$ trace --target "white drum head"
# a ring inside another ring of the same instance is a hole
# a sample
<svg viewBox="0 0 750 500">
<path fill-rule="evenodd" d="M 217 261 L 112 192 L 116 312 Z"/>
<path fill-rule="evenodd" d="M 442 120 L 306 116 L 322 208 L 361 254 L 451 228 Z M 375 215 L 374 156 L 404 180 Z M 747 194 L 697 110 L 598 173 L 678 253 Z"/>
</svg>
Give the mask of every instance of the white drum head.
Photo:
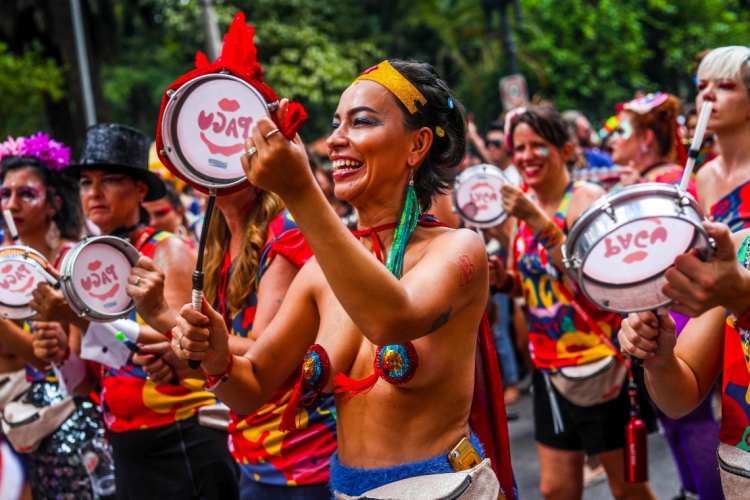
<svg viewBox="0 0 750 500">
<path fill-rule="evenodd" d="M 587 277 L 600 282 L 615 285 L 637 283 L 657 276 L 673 265 L 675 258 L 688 250 L 694 239 L 695 227 L 689 221 L 671 217 L 653 217 L 646 219 L 641 219 L 625 224 L 603 238 L 590 251 L 583 264 L 583 273 Z"/>
<path fill-rule="evenodd" d="M 502 173 L 498 168 L 491 165 L 479 165 L 465 170 L 456 180 L 453 193 L 454 205 L 460 217 L 469 224 L 479 227 L 492 227 L 502 222 L 508 217 L 502 206 L 502 196 L 499 190 L 506 181 Z"/>
<path fill-rule="evenodd" d="M 219 189 L 233 186 L 247 180 L 241 165 L 241 155 L 245 154 L 244 143 L 258 119 L 269 114 L 266 102 L 257 90 L 242 80 L 230 75 L 214 74 L 199 77 L 185 84 L 173 94 L 165 109 L 162 125 L 163 152 L 186 179 L 209 189 Z"/>
<path fill-rule="evenodd" d="M 0 316 L 12 319 L 25 319 L 31 317 L 35 312 L 27 305 L 32 299 L 32 293 L 40 282 L 48 282 L 40 271 L 47 268 L 48 264 L 42 255 L 27 247 L 14 246 L 0 249 Z"/>
<path fill-rule="evenodd" d="M 132 304 L 132 299 L 126 294 L 127 279 L 130 275 L 132 267 L 130 260 L 121 252 L 108 244 L 100 243 L 92 243 L 84 247 L 76 256 L 71 275 L 71 281 L 72 287 L 78 297 L 89 310 L 115 315 L 126 311 Z"/>
</svg>

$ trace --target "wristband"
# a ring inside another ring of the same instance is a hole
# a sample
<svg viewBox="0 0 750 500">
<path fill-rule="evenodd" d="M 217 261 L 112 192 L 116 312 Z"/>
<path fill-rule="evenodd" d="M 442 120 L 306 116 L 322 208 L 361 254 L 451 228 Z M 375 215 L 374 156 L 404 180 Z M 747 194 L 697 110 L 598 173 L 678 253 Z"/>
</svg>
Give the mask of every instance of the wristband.
<svg viewBox="0 0 750 500">
<path fill-rule="evenodd" d="M 229 364 L 225 372 L 218 376 L 213 376 L 206 373 L 202 366 L 200 367 L 203 374 L 206 380 L 204 387 L 205 390 L 213 393 L 216 388 L 223 382 L 227 381 L 232 371 L 234 360 L 234 355 L 231 355 Z"/>
<path fill-rule="evenodd" d="M 550 220 L 541 231 L 537 234 L 535 238 L 539 244 L 543 246 L 546 250 L 550 251 L 555 247 L 562 242 L 565 236 L 563 232 L 554 222 Z"/>
<path fill-rule="evenodd" d="M 66 358 L 53 366 L 53 370 L 59 382 L 61 390 L 67 394 L 72 394 L 75 389 L 83 380 L 86 374 L 86 368 L 84 363 L 79 356 L 68 347 L 66 351 Z"/>
</svg>

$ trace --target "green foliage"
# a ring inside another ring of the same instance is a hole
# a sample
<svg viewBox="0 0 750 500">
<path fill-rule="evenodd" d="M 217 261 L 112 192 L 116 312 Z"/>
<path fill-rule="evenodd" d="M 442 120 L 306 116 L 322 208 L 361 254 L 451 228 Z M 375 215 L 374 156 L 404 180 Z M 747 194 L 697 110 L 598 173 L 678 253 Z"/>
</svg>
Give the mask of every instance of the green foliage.
<svg viewBox="0 0 750 500">
<path fill-rule="evenodd" d="M 25 136 L 46 129 L 45 106 L 45 99 L 56 101 L 65 97 L 63 72 L 52 59 L 46 59 L 41 56 L 38 47 L 30 47 L 20 55 L 9 53 L 7 45 L 0 43 L 0 102 L 0 137 L 0 142 L 7 136 Z"/>
</svg>

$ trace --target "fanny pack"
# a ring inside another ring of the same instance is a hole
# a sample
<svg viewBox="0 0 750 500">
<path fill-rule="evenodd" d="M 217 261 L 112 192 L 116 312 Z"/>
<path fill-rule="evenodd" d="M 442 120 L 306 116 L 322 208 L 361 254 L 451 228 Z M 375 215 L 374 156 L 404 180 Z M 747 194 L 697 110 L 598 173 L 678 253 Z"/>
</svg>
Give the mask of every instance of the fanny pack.
<svg viewBox="0 0 750 500">
<path fill-rule="evenodd" d="M 587 364 L 560 368 L 554 373 L 549 375 L 549 380 L 563 397 L 577 406 L 586 407 L 592 406 L 613 400 L 619 395 L 627 376 L 627 366 L 614 356 L 610 356 Z"/>
<path fill-rule="evenodd" d="M 351 496 L 339 493 L 334 493 L 336 500 L 492 500 L 505 498 L 500 492 L 499 482 L 491 466 L 490 459 L 484 459 L 480 464 L 469 470 L 450 473 L 417 476 L 394 482 L 369 491 L 359 496 Z"/>
<path fill-rule="evenodd" d="M 22 369 L 18 371 L 0 374 L 0 409 L 4 408 L 7 404 L 20 394 L 24 392 L 29 388 L 30 384 L 26 377 L 26 369 Z"/>
<path fill-rule="evenodd" d="M 198 409 L 198 421 L 201 426 L 227 431 L 230 422 L 229 409 L 227 406 L 220 402 L 213 405 L 207 405 L 203 406 Z"/>
<path fill-rule="evenodd" d="M 2 415 L 2 430 L 8 440 L 18 452 L 30 452 L 36 450 L 43 439 L 55 432 L 70 416 L 76 410 L 76 404 L 72 397 L 67 396 L 57 404 L 41 407 L 37 407 L 19 400 L 28 392 L 24 391 L 16 397 L 3 408 Z"/>
<path fill-rule="evenodd" d="M 717 457 L 719 465 L 722 487 L 726 499 L 730 500 L 746 498 L 750 487 L 750 452 L 745 451 L 725 443 L 720 443 L 717 449 Z"/>
</svg>

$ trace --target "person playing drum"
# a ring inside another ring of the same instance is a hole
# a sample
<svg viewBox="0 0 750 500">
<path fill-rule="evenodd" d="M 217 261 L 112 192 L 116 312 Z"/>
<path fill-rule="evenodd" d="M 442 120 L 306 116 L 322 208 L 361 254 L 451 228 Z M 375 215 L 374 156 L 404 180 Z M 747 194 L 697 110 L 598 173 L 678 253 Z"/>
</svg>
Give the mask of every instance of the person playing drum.
<svg viewBox="0 0 750 500">
<path fill-rule="evenodd" d="M 692 317 L 677 338 L 675 322 L 670 315 L 658 315 L 651 312 L 633 313 L 623 322 L 619 337 L 621 347 L 625 352 L 642 359 L 648 391 L 659 408 L 672 418 L 680 418 L 695 410 L 710 394 L 718 377 L 722 372 L 722 415 L 718 459 L 724 495 L 726 499 L 741 499 L 747 496 L 750 473 L 749 460 L 750 413 L 746 396 L 750 388 L 750 373 L 748 369 L 750 338 L 750 273 L 747 269 L 750 244 L 750 229 L 731 234 L 725 224 L 707 223 L 706 228 L 718 245 L 710 262 L 703 262 L 692 253 L 677 257 L 674 267 L 666 272 L 667 283 L 663 288 L 664 293 L 675 301 L 672 305 L 673 310 Z"/>
<path fill-rule="evenodd" d="M 518 110 L 508 116 L 514 163 L 521 173 L 530 191 L 529 196 L 517 187 L 507 184 L 502 187 L 503 204 L 507 212 L 518 220 L 507 271 L 497 259 L 490 263 L 498 289 L 511 295 L 523 295 L 526 303 L 524 310 L 529 328 L 530 348 L 537 371 L 533 374 L 535 434 L 541 465 L 541 493 L 546 498 L 581 499 L 583 491 L 583 471 L 584 455 L 597 456 L 606 469 L 614 498 L 654 498 L 648 483 L 629 484 L 625 482 L 623 457 L 624 427 L 628 423 L 630 407 L 624 371 L 617 385 L 597 388 L 591 394 L 592 400 L 584 406 L 571 402 L 551 381 L 553 373 L 570 368 L 603 363 L 614 354 L 573 308 L 571 298 L 579 301 L 598 325 L 603 334 L 614 339 L 621 321 L 619 314 L 598 310 L 578 290 L 573 280 L 563 273 L 561 245 L 566 240 L 566 233 L 583 211 L 605 193 L 596 185 L 571 181 L 565 164 L 573 149 L 564 120 L 551 107 L 537 106 Z M 614 370 L 618 364 L 607 364 Z"/>
<path fill-rule="evenodd" d="M 342 224 L 315 183 L 300 139 L 290 143 L 267 118 L 259 119 L 247 144 L 249 158 L 242 159 L 251 184 L 280 194 L 317 257 L 300 271 L 273 321 L 245 356 L 233 356 L 223 317 L 204 302 L 202 315 L 185 305 L 173 337 L 172 350 L 183 359 L 200 359 L 210 388 L 226 404 L 242 415 L 256 411 L 304 358 L 299 386 L 326 393 L 336 390 L 339 450 L 331 457 L 331 487 L 337 495 L 358 495 L 396 480 L 453 471 L 446 454 L 458 444 L 477 465 L 483 452 L 469 425 L 477 337 L 473 336 L 483 315 L 488 289 L 485 246 L 475 232 L 442 228 L 419 212 L 428 209 L 434 197 L 448 188 L 445 169 L 458 165 L 465 154 L 465 119 L 462 107 L 429 64 L 386 60 L 362 74 L 343 94 L 333 120 L 333 132 L 327 143 L 333 166 L 336 196 L 354 205 L 360 216 L 359 242 Z M 497 491 L 497 481 L 483 463 L 471 485 Z M 304 427 L 303 413 L 292 412 L 282 423 L 289 431 Z M 510 478 L 509 456 L 501 456 L 497 465 L 502 477 Z M 512 478 L 502 486 L 507 497 L 512 498 Z M 283 100 L 279 110 L 281 123 L 288 102 Z"/>
<path fill-rule="evenodd" d="M 128 360 L 124 367 L 115 368 L 101 364 L 94 374 L 101 384 L 102 404 L 117 467 L 116 484 L 118 498 L 143 499 L 159 492 L 160 498 L 230 498 L 238 495 L 236 466 L 226 447 L 227 433 L 216 429 L 200 426 L 196 415 L 201 407 L 215 403 L 215 398 L 203 389 L 199 371 L 182 374 L 179 386 L 158 387 L 139 366 Z M 80 194 L 85 215 L 101 229 L 102 234 L 129 238 L 144 257 L 152 259 L 152 267 L 134 271 L 127 281 L 135 287 L 150 279 L 148 273 L 158 266 L 166 275 L 161 292 L 163 300 L 139 303 L 138 315 L 152 327 L 137 324 L 134 310 L 130 321 L 118 320 L 117 327 L 133 342 L 148 344 L 161 341 L 174 324 L 177 305 L 190 300 L 190 274 L 196 255 L 179 237 L 147 228 L 148 217 L 140 202 L 158 199 L 165 195 L 163 182 L 147 168 L 150 140 L 138 130 L 118 124 L 99 124 L 88 129 L 80 163 L 65 168 L 62 172 L 80 180 Z M 87 332 L 82 343 L 93 342 L 101 335 L 113 335 L 96 323 L 89 323 L 71 312 L 61 292 L 43 283 L 34 293 L 33 307 L 45 317 L 65 319 Z M 39 344 L 39 351 L 52 358 L 65 349 L 66 338 L 52 335 L 48 341 Z M 86 392 L 92 387 L 88 378 L 78 384 L 78 390 Z M 75 360 L 68 360 L 64 366 L 71 366 Z M 151 261 L 143 259 L 145 267 Z"/>
<path fill-rule="evenodd" d="M 216 202 L 219 212 L 215 212 L 210 222 L 206 252 L 205 298 L 222 314 L 231 334 L 230 347 L 234 355 L 243 356 L 261 335 L 278 311 L 291 283 L 302 266 L 313 255 L 278 195 L 248 186 L 238 192 L 217 197 Z M 240 468 L 240 498 L 247 500 L 270 498 L 281 500 L 289 498 L 330 499 L 328 464 L 336 445 L 333 397 L 316 398 L 312 404 L 305 407 L 308 424 L 295 435 L 279 431 L 279 425 L 299 376 L 295 373 L 275 391 L 260 412 L 244 415 L 230 412 L 230 448 Z M 153 272 L 140 285 L 136 303 L 162 299 L 156 292 L 162 287 L 163 273 Z M 168 383 L 171 373 L 162 360 L 157 359 L 143 367 L 155 382 Z"/>
<path fill-rule="evenodd" d="M 680 109 L 680 100 L 671 94 L 658 92 L 625 103 L 618 115 L 619 123 L 612 136 L 611 143 L 613 160 L 620 165 L 626 165 L 621 172 L 621 183 L 612 190 L 637 183 L 656 182 L 679 185 L 685 168 L 672 162 L 675 158 L 684 165 L 686 159 L 683 145 L 677 133 L 677 119 Z M 707 397 L 697 409 L 685 418 L 674 420 L 657 411 L 679 472 L 683 491 L 690 492 L 702 498 L 717 498 L 721 496 L 721 483 L 713 454 L 704 450 L 714 448 L 718 442 L 719 427 L 714 417 L 711 405 L 711 398 Z M 671 312 L 679 326 L 678 333 L 687 323 L 688 317 Z M 690 179 L 686 190 L 697 199 L 697 187 L 694 179 Z"/>
<path fill-rule="evenodd" d="M 678 132 L 677 118 L 680 112 L 681 101 L 671 94 L 657 92 L 633 100 L 623 104 L 618 114 L 618 124 L 611 136 L 612 159 L 621 166 L 620 183 L 614 186 L 612 190 L 639 183 L 658 182 L 675 185 L 680 185 L 686 159 L 686 153 Z M 686 190 L 698 200 L 698 195 L 695 180 L 691 178 Z"/>
<path fill-rule="evenodd" d="M 21 241 L 57 266 L 74 241 L 78 240 L 82 231 L 82 213 L 77 184 L 71 179 L 61 175 L 59 170 L 68 164 L 71 150 L 40 132 L 27 138 L 20 137 L 0 145 L 0 209 L 10 211 Z M 89 398 L 76 398 L 76 409 L 64 423 L 44 438 L 38 448 L 30 453 L 30 481 L 34 496 L 40 498 L 52 498 L 65 495 L 74 495 L 78 498 L 94 498 L 90 479 L 76 452 L 77 448 L 87 440 L 105 434 L 101 416 Z M 34 354 L 32 332 L 38 336 L 50 331 L 62 331 L 69 328 L 58 323 L 35 321 L 16 322 L 0 318 L 0 340 L 7 349 L 26 361 L 26 379 L 32 384 L 24 401 L 39 407 L 53 406 L 64 397 L 57 380 L 45 361 Z M 69 331 L 71 348 L 79 352 L 80 332 L 74 328 Z M 55 478 L 55 471 L 63 468 L 70 470 L 69 474 Z"/>
<path fill-rule="evenodd" d="M 701 167 L 696 176 L 699 198 L 702 206 L 712 220 L 727 224 L 734 233 L 750 225 L 750 48 L 742 46 L 731 46 L 714 49 L 702 60 L 697 73 L 698 94 L 696 98 L 696 106 L 699 110 L 705 101 L 714 103 L 707 129 L 713 131 L 720 151 L 720 156 Z"/>
</svg>

